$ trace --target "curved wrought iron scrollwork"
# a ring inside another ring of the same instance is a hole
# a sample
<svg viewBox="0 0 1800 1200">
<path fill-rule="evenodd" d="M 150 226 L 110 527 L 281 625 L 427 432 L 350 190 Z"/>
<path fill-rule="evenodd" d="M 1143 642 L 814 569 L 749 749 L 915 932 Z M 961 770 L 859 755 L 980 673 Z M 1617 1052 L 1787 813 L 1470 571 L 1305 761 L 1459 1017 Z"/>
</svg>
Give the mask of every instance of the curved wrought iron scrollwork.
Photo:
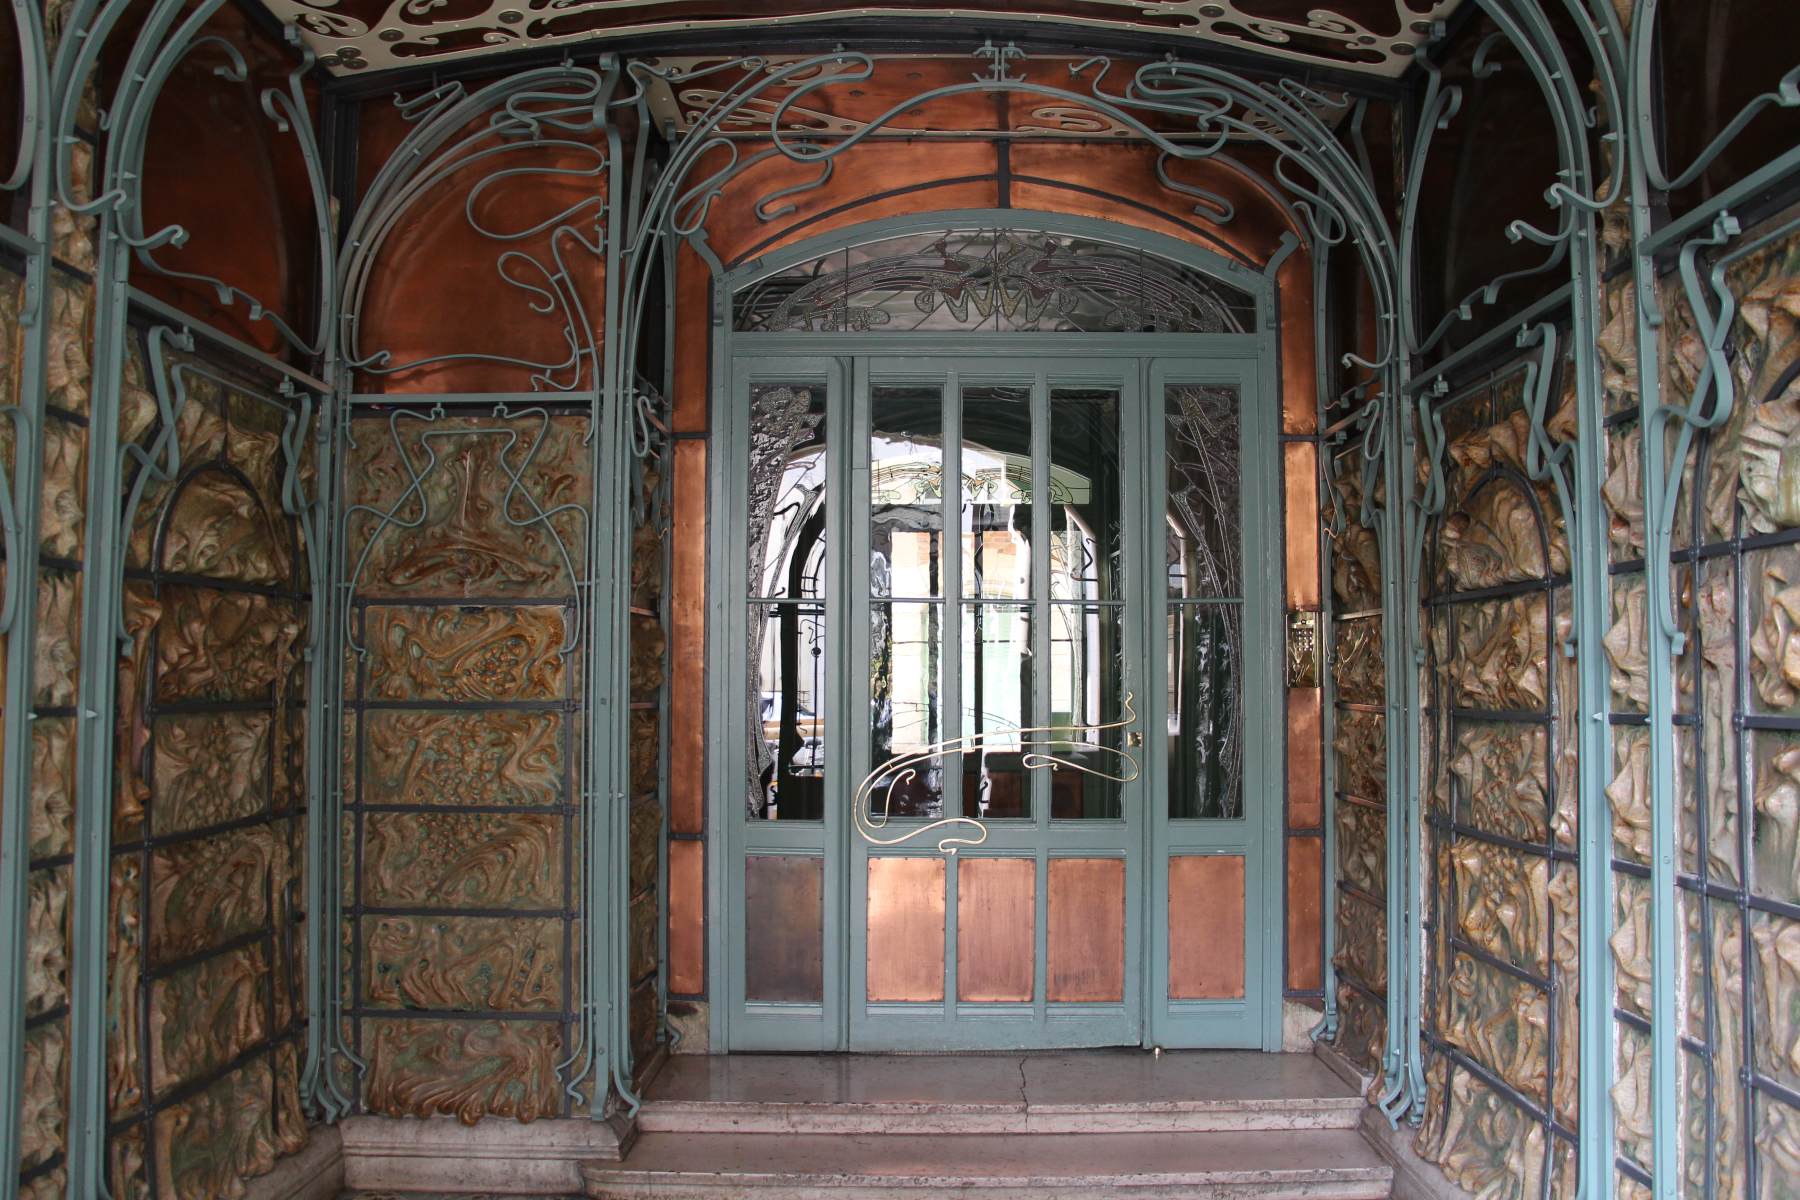
<svg viewBox="0 0 1800 1200">
<path fill-rule="evenodd" d="M 1137 721 L 1132 692 L 1123 697 L 1123 717 L 1115 721 L 1096 725 L 1030 727 L 996 730 L 933 743 L 889 758 L 864 777 L 852 795 L 852 814 L 857 834 L 869 845 L 895 847 L 939 831 L 958 830 L 939 839 L 938 848 L 944 855 L 954 855 L 959 847 L 982 845 L 989 834 L 985 821 L 965 816 L 942 817 L 885 837 L 890 819 L 889 804 L 893 790 L 915 779 L 920 767 L 997 747 L 1020 752 L 1020 765 L 1027 770 L 1072 770 L 1098 779 L 1123 784 L 1137 780 L 1141 765 L 1129 750 L 1077 735 L 1096 735 L 1127 728 Z M 1111 756 L 1123 769 L 1108 772 L 1068 756 L 1077 752 Z M 880 810 L 874 805 L 879 792 Z"/>
</svg>

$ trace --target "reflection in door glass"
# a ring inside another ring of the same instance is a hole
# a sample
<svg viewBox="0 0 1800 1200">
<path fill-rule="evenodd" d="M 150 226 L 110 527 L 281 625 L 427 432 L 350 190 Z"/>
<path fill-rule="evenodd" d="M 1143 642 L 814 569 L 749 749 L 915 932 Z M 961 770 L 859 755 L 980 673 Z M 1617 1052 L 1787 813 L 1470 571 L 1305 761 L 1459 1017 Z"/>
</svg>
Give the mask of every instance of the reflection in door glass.
<svg viewBox="0 0 1800 1200">
<path fill-rule="evenodd" d="M 877 597 L 919 598 L 941 596 L 943 499 L 942 391 L 940 387 L 876 386 L 871 395 L 870 474 L 870 593 Z"/>
<path fill-rule="evenodd" d="M 825 663 L 826 437 L 824 388 L 816 386 L 766 383 L 751 387 L 746 518 L 749 585 L 754 602 L 747 605 L 746 810 L 751 819 L 820 819 L 823 809 L 825 745 L 821 714 Z"/>
<path fill-rule="evenodd" d="M 966 603 L 962 606 L 961 661 L 962 736 L 982 735 L 976 749 L 963 757 L 963 815 L 981 818 L 1014 818 L 1031 816 L 1030 775 L 1023 760 L 1026 750 L 1018 731 L 1032 726 L 1034 686 L 1031 608 L 1017 604 Z"/>
<path fill-rule="evenodd" d="M 1032 426 L 1029 388 L 1009 386 L 970 386 L 962 388 L 961 501 L 962 572 L 963 595 L 988 599 L 1022 599 L 1030 596 L 1032 512 Z"/>
<path fill-rule="evenodd" d="M 937 818 L 943 811 L 942 759 L 931 756 L 944 736 L 940 694 L 944 638 L 940 623 L 941 605 L 933 603 L 878 603 L 871 604 L 871 736 L 870 765 L 879 774 L 871 795 L 874 814 L 910 818 Z"/>
<path fill-rule="evenodd" d="M 825 776 L 825 729 L 822 715 L 825 692 L 825 609 L 815 601 L 749 604 L 748 630 L 752 645 L 752 709 L 749 727 L 748 781 L 748 815 L 754 819 L 818 820 L 822 817 Z"/>
<path fill-rule="evenodd" d="M 1120 777 L 1132 774 L 1123 754 L 1125 729 L 1098 729 L 1123 717 L 1123 616 L 1121 606 L 1058 602 L 1051 605 L 1051 726 L 1072 729 L 1045 747 L 1067 764 L 1052 773 L 1052 817 L 1056 819 L 1085 818 L 1113 819 L 1120 815 Z"/>
<path fill-rule="evenodd" d="M 1052 459 L 1050 467 L 1051 510 L 1050 515 L 1051 595 L 1055 599 L 1115 600 L 1119 597 L 1121 518 L 1119 395 L 1117 389 L 1056 388 L 1051 390 L 1050 433 Z"/>
<path fill-rule="evenodd" d="M 1234 386 L 1170 386 L 1165 393 L 1165 441 L 1167 474 L 1165 651 L 1169 813 L 1172 818 L 1232 819 L 1243 816 L 1242 643 L 1242 554 L 1238 392 Z"/>
</svg>

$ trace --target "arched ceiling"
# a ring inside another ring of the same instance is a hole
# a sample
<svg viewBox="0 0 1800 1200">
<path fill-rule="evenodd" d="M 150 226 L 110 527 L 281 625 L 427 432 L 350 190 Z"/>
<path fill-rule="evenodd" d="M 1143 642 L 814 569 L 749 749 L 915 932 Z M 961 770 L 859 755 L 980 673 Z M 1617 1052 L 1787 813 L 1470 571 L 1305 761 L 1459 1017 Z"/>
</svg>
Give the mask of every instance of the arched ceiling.
<svg viewBox="0 0 1800 1200">
<path fill-rule="evenodd" d="M 941 3 L 930 0 L 885 0 L 859 5 L 823 0 L 554 0 L 261 0 L 280 21 L 297 24 L 326 67 L 339 76 L 458 60 L 528 48 L 707 37 L 715 48 L 736 33 L 766 33 L 788 28 L 829 29 L 831 24 L 890 22 L 895 31 L 915 36 L 928 18 L 936 36 L 952 21 L 978 32 L 983 24 L 1014 30 L 1026 26 L 1069 34 L 1096 33 L 1111 39 L 1142 38 L 1151 54 L 1195 52 L 1207 44 L 1269 57 L 1272 65 L 1301 64 L 1391 79 L 1403 72 L 1437 20 L 1448 16 L 1464 0 L 996 0 Z"/>
</svg>

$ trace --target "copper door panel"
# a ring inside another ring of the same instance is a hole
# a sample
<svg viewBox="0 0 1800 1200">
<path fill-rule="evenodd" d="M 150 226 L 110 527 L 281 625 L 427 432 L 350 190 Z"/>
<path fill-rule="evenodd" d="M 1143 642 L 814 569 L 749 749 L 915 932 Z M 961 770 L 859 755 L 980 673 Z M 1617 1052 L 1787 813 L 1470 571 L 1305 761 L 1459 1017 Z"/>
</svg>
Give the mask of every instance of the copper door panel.
<svg viewBox="0 0 1800 1200">
<path fill-rule="evenodd" d="M 752 1001 L 823 1002 L 823 859 L 797 855 L 750 855 L 744 861 L 745 997 Z"/>
<path fill-rule="evenodd" d="M 1123 1000 L 1125 969 L 1125 861 L 1119 858 L 1053 858 L 1048 866 L 1048 1000 L 1055 1002 L 1118 1002 Z"/>
<path fill-rule="evenodd" d="M 942 858 L 881 857 L 868 860 L 867 951 L 867 997 L 869 1001 L 940 1001 L 944 998 L 945 864 Z"/>
<path fill-rule="evenodd" d="M 958 869 L 957 993 L 959 1001 L 1028 1002 L 1033 998 L 1035 958 L 1035 860 L 1027 858 L 961 858 Z"/>
<path fill-rule="evenodd" d="M 1183 855 L 1169 860 L 1169 999 L 1236 999 L 1245 995 L 1245 859 L 1238 855 Z"/>
</svg>

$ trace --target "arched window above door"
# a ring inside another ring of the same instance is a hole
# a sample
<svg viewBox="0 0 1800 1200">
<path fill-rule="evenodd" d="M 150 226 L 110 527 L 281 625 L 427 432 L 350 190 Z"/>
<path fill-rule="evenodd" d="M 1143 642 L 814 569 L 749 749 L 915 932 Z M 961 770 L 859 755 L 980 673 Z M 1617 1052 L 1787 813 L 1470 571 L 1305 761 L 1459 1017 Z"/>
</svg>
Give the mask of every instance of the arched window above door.
<svg viewBox="0 0 1800 1200">
<path fill-rule="evenodd" d="M 882 331 L 1240 333 L 1256 329 L 1256 300 L 1251 294 L 1182 263 L 1135 248 L 1075 235 L 999 227 L 952 228 L 894 236 L 837 249 L 758 279 L 735 293 L 732 324 L 735 332 L 871 332 Z"/>
</svg>

